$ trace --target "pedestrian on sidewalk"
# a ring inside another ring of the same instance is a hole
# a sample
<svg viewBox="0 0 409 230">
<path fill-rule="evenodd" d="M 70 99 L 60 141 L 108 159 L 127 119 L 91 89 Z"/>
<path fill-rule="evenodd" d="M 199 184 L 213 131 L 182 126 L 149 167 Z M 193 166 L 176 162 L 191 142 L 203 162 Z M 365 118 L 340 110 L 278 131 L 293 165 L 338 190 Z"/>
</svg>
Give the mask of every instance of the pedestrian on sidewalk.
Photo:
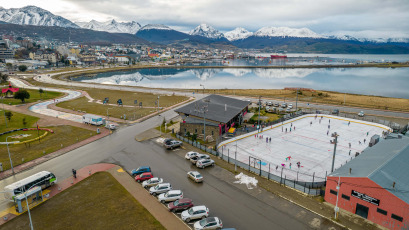
<svg viewBox="0 0 409 230">
<path fill-rule="evenodd" d="M 76 175 L 77 173 L 75 169 L 72 169 L 73 177 L 76 178 L 77 178 Z"/>
</svg>

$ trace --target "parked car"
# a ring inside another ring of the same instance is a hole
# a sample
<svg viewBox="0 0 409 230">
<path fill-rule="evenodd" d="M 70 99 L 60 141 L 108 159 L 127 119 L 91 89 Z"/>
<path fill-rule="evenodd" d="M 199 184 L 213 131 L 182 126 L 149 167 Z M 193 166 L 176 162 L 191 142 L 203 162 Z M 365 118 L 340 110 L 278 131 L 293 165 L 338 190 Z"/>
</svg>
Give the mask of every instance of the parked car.
<svg viewBox="0 0 409 230">
<path fill-rule="evenodd" d="M 282 103 L 281 106 L 282 108 L 286 108 L 287 107 L 287 103 Z"/>
<path fill-rule="evenodd" d="M 167 149 L 173 149 L 177 147 L 180 147 L 183 143 L 182 141 L 172 140 L 170 141 L 164 143 L 166 144 L 164 144 Z"/>
<path fill-rule="evenodd" d="M 189 222 L 194 219 L 200 219 L 208 217 L 209 213 L 209 209 L 206 206 L 202 205 L 200 206 L 195 206 L 189 209 L 182 212 L 181 215 L 182 220 L 186 222 Z"/>
<path fill-rule="evenodd" d="M 272 106 L 273 104 L 273 102 L 269 101 L 265 104 L 268 106 Z"/>
<path fill-rule="evenodd" d="M 162 203 L 174 201 L 183 198 L 183 192 L 180 190 L 170 190 L 169 192 L 163 193 L 158 196 L 158 201 L 160 201 Z"/>
<path fill-rule="evenodd" d="M 206 167 L 210 166 L 214 166 L 215 163 L 214 160 L 210 159 L 201 159 L 197 161 L 196 164 L 197 167 L 200 168 L 204 169 Z"/>
<path fill-rule="evenodd" d="M 163 179 L 162 178 L 154 177 L 150 179 L 143 182 L 142 185 L 145 188 L 154 186 L 160 183 L 163 183 Z"/>
<path fill-rule="evenodd" d="M 134 169 L 131 171 L 131 175 L 134 177 L 140 174 L 147 172 L 151 172 L 151 168 L 148 166 L 142 166 L 136 169 Z"/>
<path fill-rule="evenodd" d="M 172 187 L 170 183 L 160 183 L 153 187 L 151 187 L 149 191 L 151 195 L 157 196 L 155 195 L 159 194 L 164 193 L 168 191 L 172 190 Z"/>
<path fill-rule="evenodd" d="M 364 111 L 360 111 L 358 114 L 358 116 L 363 117 L 365 116 Z"/>
<path fill-rule="evenodd" d="M 274 105 L 274 107 L 279 107 L 279 103 L 277 102 L 275 102 Z"/>
<path fill-rule="evenodd" d="M 206 154 L 200 154 L 196 156 L 191 158 L 190 160 L 192 164 L 196 164 L 197 161 L 201 159 L 210 159 L 210 156 Z"/>
<path fill-rule="evenodd" d="M 150 172 L 145 172 L 147 173 L 143 173 L 139 175 L 138 174 L 135 178 L 135 181 L 139 182 L 137 183 L 142 182 L 148 180 L 152 178 L 153 178 L 153 174 Z"/>
<path fill-rule="evenodd" d="M 117 127 L 113 124 L 108 124 L 104 127 L 111 130 L 115 130 L 116 128 Z"/>
<path fill-rule="evenodd" d="M 177 200 L 168 204 L 167 206 L 169 211 L 174 212 L 175 212 L 188 209 L 194 206 L 194 205 L 191 199 L 187 198 L 184 198 Z"/>
<path fill-rule="evenodd" d="M 291 108 L 288 108 L 284 111 L 288 112 L 291 112 Z"/>
<path fill-rule="evenodd" d="M 199 172 L 195 171 L 189 171 L 187 174 L 189 178 L 196 182 L 196 183 L 203 182 L 203 177 Z"/>
<path fill-rule="evenodd" d="M 217 217 L 209 217 L 207 218 L 206 218 L 196 222 L 194 225 L 194 229 L 197 230 L 217 229 L 222 229 L 223 225 L 221 220 Z"/>
<path fill-rule="evenodd" d="M 339 109 L 334 109 L 332 112 L 332 114 L 339 115 Z"/>
<path fill-rule="evenodd" d="M 294 107 L 292 106 L 294 105 L 290 104 L 289 103 L 288 108 L 292 109 Z"/>
<path fill-rule="evenodd" d="M 195 156 L 199 155 L 199 153 L 198 152 L 190 151 L 185 155 L 185 157 L 187 160 L 191 160 L 189 159 Z"/>
</svg>

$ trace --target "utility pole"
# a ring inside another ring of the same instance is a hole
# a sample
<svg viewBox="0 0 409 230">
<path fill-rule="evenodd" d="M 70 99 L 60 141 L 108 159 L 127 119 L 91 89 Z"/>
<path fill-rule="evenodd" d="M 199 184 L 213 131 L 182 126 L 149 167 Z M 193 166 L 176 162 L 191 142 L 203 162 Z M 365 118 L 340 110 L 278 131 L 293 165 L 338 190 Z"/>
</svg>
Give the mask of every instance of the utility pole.
<svg viewBox="0 0 409 230">
<path fill-rule="evenodd" d="M 258 105 L 259 103 L 259 108 L 258 123 L 258 127 L 257 127 L 259 131 L 260 127 L 260 116 L 261 102 L 261 96 L 259 96 L 259 100 Z"/>
<path fill-rule="evenodd" d="M 337 221 L 339 209 L 338 204 L 339 195 L 340 191 L 340 177 L 339 175 L 338 184 L 336 188 L 337 190 L 337 196 L 336 205 L 334 209 L 335 213 L 334 219 L 335 218 Z"/>
<path fill-rule="evenodd" d="M 296 106 L 295 110 L 297 113 L 298 103 L 298 92 L 299 88 L 297 88 L 296 93 Z"/>
<path fill-rule="evenodd" d="M 334 170 L 335 157 L 336 153 L 337 141 L 338 134 L 335 132 L 330 136 L 335 137 L 334 142 L 334 147 L 333 154 L 332 165 L 331 172 L 335 171 Z"/>
</svg>

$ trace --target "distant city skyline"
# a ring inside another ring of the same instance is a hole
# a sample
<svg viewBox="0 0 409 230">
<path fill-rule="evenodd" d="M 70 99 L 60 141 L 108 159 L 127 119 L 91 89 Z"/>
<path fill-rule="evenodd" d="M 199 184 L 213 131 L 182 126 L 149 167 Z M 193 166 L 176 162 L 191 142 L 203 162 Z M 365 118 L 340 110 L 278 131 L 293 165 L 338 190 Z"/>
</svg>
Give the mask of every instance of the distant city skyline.
<svg viewBox="0 0 409 230">
<path fill-rule="evenodd" d="M 4 8 L 19 8 L 29 5 L 35 5 L 74 22 L 95 20 L 100 21 L 105 21 L 114 19 L 118 21 L 137 21 L 143 25 L 153 23 L 167 25 L 174 29 L 185 32 L 189 31 L 201 23 L 206 23 L 223 32 L 231 30 L 237 27 L 242 27 L 250 31 L 255 31 L 265 26 L 288 27 L 300 28 L 305 27 L 321 34 L 333 34 L 337 35 L 346 34 L 359 37 L 409 37 L 409 0 L 393 0 L 389 1 L 377 0 L 363 0 L 359 1 L 349 0 L 338 1 L 318 0 L 311 1 L 299 0 L 256 0 L 252 1 L 232 0 L 198 0 L 194 1 L 184 0 L 159 0 L 155 1 L 147 0 L 104 0 L 100 1 L 82 0 L 41 0 L 33 2 L 32 0 L 4 1 L 0 6 Z"/>
</svg>

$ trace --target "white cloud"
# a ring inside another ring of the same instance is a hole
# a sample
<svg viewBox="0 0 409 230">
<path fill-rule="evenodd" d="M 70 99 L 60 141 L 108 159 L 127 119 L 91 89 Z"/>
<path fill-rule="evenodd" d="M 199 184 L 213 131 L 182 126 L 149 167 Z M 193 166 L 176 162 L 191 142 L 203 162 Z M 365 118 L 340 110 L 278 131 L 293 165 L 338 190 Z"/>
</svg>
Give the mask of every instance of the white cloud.
<svg viewBox="0 0 409 230">
<path fill-rule="evenodd" d="M 409 0 L 392 0 L 388 1 L 380 0 L 340 0 L 254 0 L 250 1 L 245 0 L 126 0 L 38 0 L 34 4 L 73 21 L 88 21 L 92 19 L 103 21 L 114 19 L 121 21 L 128 21 L 135 20 L 142 24 L 155 23 L 160 23 L 187 31 L 199 24 L 205 22 L 222 31 L 226 31 L 239 26 L 254 31 L 264 26 L 308 27 L 318 33 L 342 31 L 392 31 L 398 33 L 409 30 Z M 7 1 L 1 5 L 6 8 L 23 6 L 33 4 L 32 0 Z"/>
</svg>

